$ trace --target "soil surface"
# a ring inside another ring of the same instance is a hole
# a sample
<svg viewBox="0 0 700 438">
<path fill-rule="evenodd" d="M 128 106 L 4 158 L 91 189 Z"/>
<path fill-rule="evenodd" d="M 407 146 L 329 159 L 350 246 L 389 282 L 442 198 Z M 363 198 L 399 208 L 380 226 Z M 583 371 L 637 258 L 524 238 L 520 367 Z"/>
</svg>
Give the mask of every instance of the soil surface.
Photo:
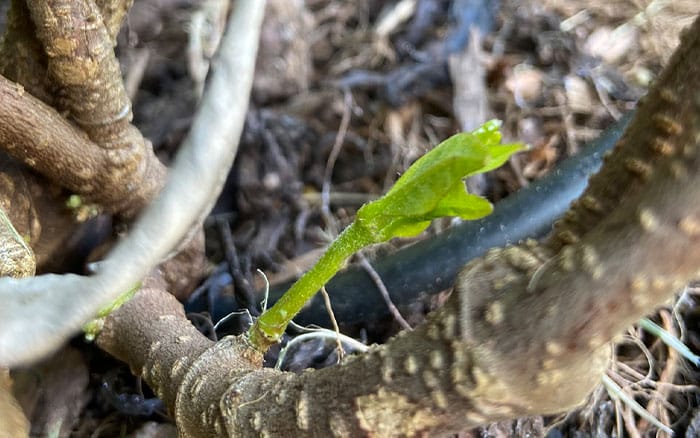
<svg viewBox="0 0 700 438">
<path fill-rule="evenodd" d="M 211 337 L 240 332 L 257 313 L 266 279 L 273 288 L 294 278 L 310 266 L 327 243 L 351 221 L 358 206 L 383 194 L 411 163 L 442 140 L 459 131 L 475 129 L 487 119 L 500 118 L 505 141 L 526 141 L 531 147 L 494 172 L 468 181 L 468 188 L 495 203 L 550 171 L 560 161 L 575 154 L 633 108 L 677 44 L 678 33 L 697 11 L 695 1 L 465 0 L 277 0 L 269 2 L 247 122 L 236 160 L 222 195 L 206 223 L 210 275 L 190 299 L 192 321 Z M 135 123 L 153 143 L 158 155 L 166 163 L 172 159 L 192 120 L 226 18 L 226 0 L 143 0 L 136 3 L 119 38 L 118 53 L 134 108 Z M 31 383 L 36 370 L 21 373 L 14 379 L 35 388 L 22 399 L 38 437 L 58 429 L 58 436 L 96 437 L 127 436 L 175 436 L 175 431 L 157 398 L 122 365 L 78 338 L 60 356 L 40 365 L 43 381 Z M 608 376 L 629 396 L 679 435 L 698 436 L 698 370 L 677 352 L 640 328 L 631 327 L 619 344 Z M 464 437 L 551 436 L 657 436 L 658 428 L 600 385 L 583 408 L 557 417 L 520 419 L 462 432 Z M 694 351 L 700 351 L 700 319 L 697 290 L 692 285 L 651 319 L 683 340 Z M 402 317 L 365 321 L 353 334 L 366 343 L 385 340 L 406 325 L 415 326 L 448 295 L 448 291 L 398 306 Z M 282 367 L 293 371 L 332 365 L 338 360 L 334 342 L 313 341 L 289 349 Z M 371 263 L 417 239 L 399 239 L 367 250 L 356 260 L 371 271 Z M 219 302 L 226 302 L 241 311 L 215 328 Z M 425 239 L 456 223 L 452 220 L 436 221 L 419 239 Z M 273 365 L 279 354 L 274 351 L 266 359 Z"/>
</svg>

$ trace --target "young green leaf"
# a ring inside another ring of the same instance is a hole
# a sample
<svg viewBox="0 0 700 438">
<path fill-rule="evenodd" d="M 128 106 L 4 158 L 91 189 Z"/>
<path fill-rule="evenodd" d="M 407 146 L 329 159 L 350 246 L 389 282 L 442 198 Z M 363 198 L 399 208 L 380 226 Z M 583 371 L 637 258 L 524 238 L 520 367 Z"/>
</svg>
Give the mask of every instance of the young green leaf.
<svg viewBox="0 0 700 438">
<path fill-rule="evenodd" d="M 368 229 L 378 242 L 384 241 L 394 237 L 409 237 L 422 232 L 430 223 L 432 219 L 448 216 L 458 217 L 468 220 L 478 219 L 492 212 L 492 206 L 487 200 L 467 192 L 463 179 L 468 176 L 488 171 L 500 166 L 514 153 L 523 149 L 525 145 L 517 144 L 500 145 L 501 136 L 498 130 L 500 122 L 492 119 L 474 132 L 458 134 L 446 140 L 415 162 L 399 179 L 384 197 L 363 206 L 357 213 L 357 222 Z"/>
</svg>

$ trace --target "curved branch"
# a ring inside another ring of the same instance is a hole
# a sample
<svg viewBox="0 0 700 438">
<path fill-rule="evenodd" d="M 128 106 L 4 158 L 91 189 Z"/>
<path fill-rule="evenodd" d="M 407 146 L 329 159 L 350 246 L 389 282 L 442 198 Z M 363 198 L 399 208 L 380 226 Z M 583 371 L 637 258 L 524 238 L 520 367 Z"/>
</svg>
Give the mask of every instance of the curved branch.
<svg viewBox="0 0 700 438">
<path fill-rule="evenodd" d="M 264 3 L 256 0 L 237 1 L 216 63 L 210 85 L 188 136 L 176 160 L 167 185 L 163 192 L 136 223 L 127 239 L 119 243 L 102 264 L 97 274 L 91 277 L 46 275 L 20 280 L 0 279 L 0 353 L 0 365 L 13 366 L 36 360 L 56 349 L 72 335 L 102 307 L 139 281 L 179 243 L 194 224 L 207 214 L 220 191 L 237 149 L 250 91 Z"/>
<path fill-rule="evenodd" d="M 130 124 L 131 106 L 124 88 L 119 64 L 114 54 L 111 36 L 102 20 L 99 10 L 93 0 L 29 0 L 28 4 L 31 15 L 37 29 L 37 35 L 43 46 L 48 60 L 47 71 L 56 89 L 57 104 L 96 143 L 102 147 L 111 149 L 123 147 L 121 140 Z"/>
<path fill-rule="evenodd" d="M 129 327 L 136 317 L 152 321 L 160 319 L 158 314 L 148 314 L 167 293 L 150 288 L 109 316 L 101 345 L 129 362 L 169 403 L 182 435 L 191 436 L 420 436 L 444 435 L 483 423 L 527 415 L 556 413 L 578 404 L 600 380 L 609 359 L 609 342 L 627 326 L 671 297 L 675 290 L 700 273 L 700 99 L 700 23 L 699 17 L 632 120 L 623 141 L 636 147 L 618 146 L 603 165 L 608 184 L 593 184 L 585 196 L 617 198 L 616 208 L 604 212 L 589 229 L 577 235 L 577 242 L 563 246 L 556 237 L 548 245 L 530 241 L 519 246 L 494 249 L 465 266 L 446 305 L 413 332 L 403 332 L 383 346 L 372 348 L 368 354 L 350 359 L 342 365 L 300 375 L 260 368 L 260 358 L 243 338 L 225 338 L 216 345 L 191 339 L 204 337 L 188 328 L 180 334 L 172 324 L 167 331 L 147 332 Z M 181 341 L 199 345 L 190 353 L 175 349 Z M 183 311 L 175 308 L 167 318 L 185 320 Z M 167 361 L 168 350 L 177 350 L 182 360 Z M 618 175 L 633 187 L 616 188 Z M 164 365 L 176 371 L 171 375 L 162 372 Z M 138 304 L 148 298 L 149 306 Z"/>
<path fill-rule="evenodd" d="M 115 14 L 103 18 L 94 0 L 29 0 L 28 5 L 48 61 L 47 71 L 55 91 L 57 107 L 79 126 L 97 146 L 106 150 L 106 162 L 100 173 L 103 184 L 100 191 L 116 194 L 105 206 L 108 210 L 121 213 L 128 217 L 133 216 L 155 197 L 164 184 L 164 168 L 153 153 L 152 146 L 130 122 L 132 117 L 131 105 L 122 80 L 119 63 L 114 52 L 113 32 L 117 29 L 126 11 L 125 4 L 100 4 Z"/>
<path fill-rule="evenodd" d="M 114 162 L 122 157 L 114 151 L 103 150 L 88 139 L 85 134 L 70 124 L 53 109 L 24 91 L 22 86 L 15 84 L 0 76 L 0 99 L 3 103 L 0 107 L 0 143 L 9 154 L 61 185 L 92 200 L 108 206 L 128 205 L 130 209 L 136 209 L 148 203 L 154 196 L 153 190 L 146 190 L 142 187 L 135 188 L 125 183 L 116 183 L 113 178 Z M 165 168 L 156 158 L 151 149 L 144 151 L 147 155 L 141 158 L 140 170 L 143 180 L 163 182 L 165 175 Z M 139 181 L 127 181 L 133 183 Z"/>
</svg>

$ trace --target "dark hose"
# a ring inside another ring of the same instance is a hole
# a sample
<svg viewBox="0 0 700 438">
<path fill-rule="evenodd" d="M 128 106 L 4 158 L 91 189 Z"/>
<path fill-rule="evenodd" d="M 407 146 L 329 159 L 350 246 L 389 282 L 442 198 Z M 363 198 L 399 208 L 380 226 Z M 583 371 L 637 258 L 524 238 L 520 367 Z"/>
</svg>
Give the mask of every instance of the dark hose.
<svg viewBox="0 0 700 438">
<path fill-rule="evenodd" d="M 542 236 L 550 230 L 553 223 L 584 190 L 589 176 L 600 168 L 603 154 L 612 148 L 631 118 L 630 113 L 605 131 L 597 140 L 582 148 L 578 154 L 562 162 L 542 178 L 497 203 L 492 214 L 480 220 L 461 223 L 433 237 L 404 248 L 372 263 L 389 291 L 393 302 L 400 307 L 427 295 L 434 294 L 451 286 L 457 273 L 468 261 L 481 255 L 489 248 L 514 244 L 526 238 Z M 326 286 L 331 298 L 335 316 L 345 333 L 356 336 L 359 329 L 370 323 L 389 319 L 391 316 L 375 285 L 364 270 L 353 266 L 335 276 Z M 317 295 L 294 320 L 301 325 L 315 324 L 330 327 L 330 321 L 321 296 Z M 218 300 L 211 311 L 216 320 L 233 310 L 233 300 Z M 270 293 L 270 301 L 275 302 L 291 284 L 274 286 Z"/>
</svg>

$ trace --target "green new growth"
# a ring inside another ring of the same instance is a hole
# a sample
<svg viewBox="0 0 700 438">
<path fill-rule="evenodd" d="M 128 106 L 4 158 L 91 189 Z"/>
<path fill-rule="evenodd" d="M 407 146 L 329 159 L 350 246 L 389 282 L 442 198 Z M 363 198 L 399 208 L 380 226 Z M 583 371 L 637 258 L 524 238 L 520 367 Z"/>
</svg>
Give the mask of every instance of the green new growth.
<svg viewBox="0 0 700 438">
<path fill-rule="evenodd" d="M 248 335 L 253 346 L 262 352 L 279 340 L 291 320 L 313 296 L 342 268 L 345 261 L 356 252 L 369 245 L 384 242 L 394 237 L 409 237 L 417 235 L 426 229 L 433 219 L 444 217 L 457 217 L 467 220 L 475 220 L 490 214 L 494 208 L 489 201 L 481 197 L 467 192 L 463 179 L 469 176 L 490 171 L 504 164 L 511 155 L 526 148 L 522 143 L 501 144 L 500 121 L 491 119 L 473 132 L 454 135 L 437 146 L 415 162 L 383 197 L 362 206 L 358 211 L 355 219 L 329 246 L 317 263 L 291 286 L 282 298 L 272 307 L 263 313 L 249 331 Z"/>
</svg>

